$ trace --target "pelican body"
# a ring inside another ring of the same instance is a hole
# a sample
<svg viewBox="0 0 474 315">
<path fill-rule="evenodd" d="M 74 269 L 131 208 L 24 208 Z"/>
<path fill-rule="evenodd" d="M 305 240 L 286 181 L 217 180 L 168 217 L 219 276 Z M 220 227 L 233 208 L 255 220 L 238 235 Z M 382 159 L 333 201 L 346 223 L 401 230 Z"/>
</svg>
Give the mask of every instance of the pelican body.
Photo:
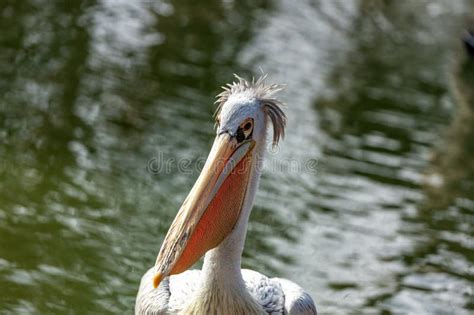
<svg viewBox="0 0 474 315">
<path fill-rule="evenodd" d="M 150 268 L 142 277 L 135 307 L 135 315 L 180 314 L 211 315 L 298 314 L 313 315 L 317 313 L 313 300 L 300 286 L 286 279 L 269 278 L 255 271 L 241 269 L 241 256 L 243 251 L 248 221 L 258 186 L 265 148 L 267 125 L 272 124 L 274 146 L 284 135 L 286 116 L 282 109 L 282 103 L 271 96 L 282 88 L 279 84 L 266 85 L 264 75 L 256 81 L 249 82 L 237 76 L 237 81 L 224 87 L 224 91 L 217 96 L 216 127 L 216 137 L 207 160 L 199 177 L 177 214 L 163 242 L 154 267 Z M 187 270 L 204 255 L 203 270 Z"/>
</svg>

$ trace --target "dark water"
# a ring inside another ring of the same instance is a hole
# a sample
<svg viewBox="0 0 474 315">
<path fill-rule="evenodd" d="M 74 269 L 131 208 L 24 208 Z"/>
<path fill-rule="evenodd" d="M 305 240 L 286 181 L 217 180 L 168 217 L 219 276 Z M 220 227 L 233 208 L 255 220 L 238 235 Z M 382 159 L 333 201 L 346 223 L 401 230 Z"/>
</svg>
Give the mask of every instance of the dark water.
<svg viewBox="0 0 474 315">
<path fill-rule="evenodd" d="M 289 118 L 287 137 L 276 152 L 270 152 L 250 224 L 243 264 L 260 272 L 294 279 L 314 296 L 321 314 L 471 314 L 474 308 L 474 65 L 465 57 L 459 38 L 474 12 L 473 1 L 231 1 L 88 1 L 2 0 L 0 7 L 0 314 L 122 314 L 132 312 L 139 278 L 153 263 L 167 227 L 198 174 L 196 170 L 213 141 L 213 97 L 234 72 L 244 75 L 258 74 L 260 67 L 271 75 L 269 80 L 288 84 L 283 96 Z M 178 162 L 185 160 L 191 164 L 184 169 Z"/>
</svg>

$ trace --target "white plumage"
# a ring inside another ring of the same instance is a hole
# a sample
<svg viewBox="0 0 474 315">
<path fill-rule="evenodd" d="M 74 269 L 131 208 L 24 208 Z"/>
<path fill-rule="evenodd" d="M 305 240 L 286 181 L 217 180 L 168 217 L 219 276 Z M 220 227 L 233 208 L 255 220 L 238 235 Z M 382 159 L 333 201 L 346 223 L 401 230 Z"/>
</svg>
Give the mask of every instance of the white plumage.
<svg viewBox="0 0 474 315">
<path fill-rule="evenodd" d="M 201 270 L 189 270 L 180 274 L 171 276 L 165 279 L 156 290 L 153 285 L 154 268 L 150 268 L 141 279 L 139 294 L 137 300 L 135 314 L 146 315 L 154 315 L 177 314 L 185 308 L 186 304 L 190 302 L 190 297 L 194 296 L 200 283 Z M 277 278 L 269 278 L 255 271 L 247 269 L 242 269 L 242 275 L 247 289 L 250 294 L 267 313 L 273 315 L 313 315 L 317 314 L 316 307 L 310 295 L 305 292 L 302 288 L 293 282 L 285 279 Z"/>
</svg>

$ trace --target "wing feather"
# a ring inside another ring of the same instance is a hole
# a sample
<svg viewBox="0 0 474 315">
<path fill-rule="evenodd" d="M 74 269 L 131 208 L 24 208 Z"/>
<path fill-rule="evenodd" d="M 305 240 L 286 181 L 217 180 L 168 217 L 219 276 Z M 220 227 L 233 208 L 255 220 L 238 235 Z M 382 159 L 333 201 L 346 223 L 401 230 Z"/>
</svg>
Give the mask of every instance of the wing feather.
<svg viewBox="0 0 474 315">
<path fill-rule="evenodd" d="M 282 288 L 285 295 L 285 314 L 294 315 L 317 315 L 316 305 L 310 295 L 306 292 L 297 284 L 289 280 L 281 278 L 273 278 L 273 280 L 278 281 Z"/>
</svg>

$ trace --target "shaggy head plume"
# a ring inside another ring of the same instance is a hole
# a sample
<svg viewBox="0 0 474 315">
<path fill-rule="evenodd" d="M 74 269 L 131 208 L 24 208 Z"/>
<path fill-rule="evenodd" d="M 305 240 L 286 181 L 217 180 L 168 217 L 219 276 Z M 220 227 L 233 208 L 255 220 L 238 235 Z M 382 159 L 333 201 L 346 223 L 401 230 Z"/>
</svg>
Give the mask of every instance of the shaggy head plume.
<svg viewBox="0 0 474 315">
<path fill-rule="evenodd" d="M 267 74 L 260 76 L 256 81 L 254 77 L 251 82 L 248 81 L 235 74 L 233 75 L 239 80 L 221 87 L 225 90 L 223 92 L 217 95 L 217 108 L 215 113 L 216 125 L 219 124 L 221 111 L 224 105 L 231 96 L 240 93 L 251 93 L 262 106 L 264 111 L 271 121 L 273 126 L 273 146 L 277 145 L 280 139 L 284 137 L 287 118 L 282 109 L 283 103 L 277 99 L 273 98 L 271 96 L 285 87 L 283 85 L 275 84 L 266 84 L 265 81 Z"/>
</svg>

